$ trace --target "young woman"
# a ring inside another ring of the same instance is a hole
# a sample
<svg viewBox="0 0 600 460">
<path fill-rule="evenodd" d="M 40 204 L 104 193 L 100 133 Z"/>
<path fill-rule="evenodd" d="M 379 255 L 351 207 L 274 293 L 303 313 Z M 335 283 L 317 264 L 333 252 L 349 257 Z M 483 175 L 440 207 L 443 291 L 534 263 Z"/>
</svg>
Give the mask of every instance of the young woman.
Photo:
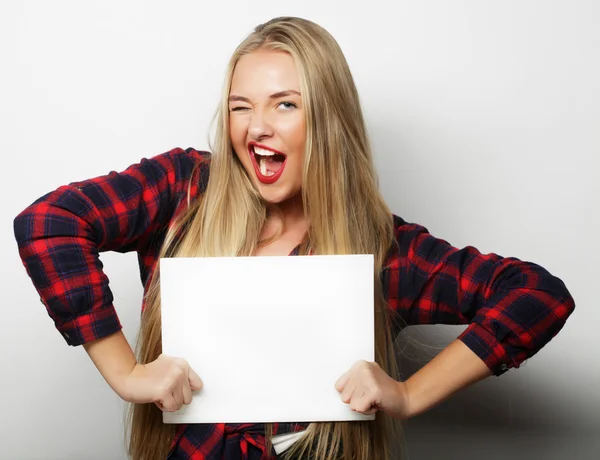
<svg viewBox="0 0 600 460">
<path fill-rule="evenodd" d="M 535 354 L 560 331 L 575 305 L 563 282 L 536 264 L 479 252 L 473 247 L 458 249 L 390 212 L 379 193 L 358 95 L 347 63 L 335 40 L 317 24 L 297 18 L 278 18 L 261 25 L 238 46 L 229 63 L 217 119 L 215 144 L 212 153 L 177 149 L 141 161 L 121 172 L 72 183 L 42 196 L 15 218 L 15 233 L 23 263 L 58 330 L 70 345 L 82 345 L 115 393 L 132 404 L 130 451 L 134 460 L 250 458 L 390 459 L 390 445 L 400 441 L 396 423 L 428 410 L 461 389 L 490 375 L 500 375 Z M 160 411 L 174 411 L 191 401 L 193 391 L 202 388 L 202 380 L 183 358 L 161 355 L 159 257 L 248 256 L 373 253 L 375 260 L 376 363 L 358 362 L 333 384 L 354 411 L 377 414 L 374 422 L 257 424 L 163 425 Z M 98 253 L 102 251 L 137 251 L 145 293 L 137 357 L 125 341 Z M 469 324 L 463 333 L 427 365 L 406 381 L 399 381 L 391 344 L 403 326 L 425 323 Z"/>
</svg>

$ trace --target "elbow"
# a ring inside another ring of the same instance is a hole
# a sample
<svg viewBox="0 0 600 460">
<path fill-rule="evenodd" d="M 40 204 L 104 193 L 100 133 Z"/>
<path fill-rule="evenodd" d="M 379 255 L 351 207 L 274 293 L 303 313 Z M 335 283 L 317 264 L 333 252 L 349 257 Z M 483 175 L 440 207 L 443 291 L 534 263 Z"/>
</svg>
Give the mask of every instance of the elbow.
<svg viewBox="0 0 600 460">
<path fill-rule="evenodd" d="M 575 301 L 573 296 L 562 279 L 547 269 L 533 263 L 524 263 L 522 270 L 525 276 L 521 277 L 520 288 L 525 288 L 526 292 L 530 292 L 545 306 L 544 308 L 552 312 L 557 322 L 561 327 L 567 319 L 575 311 Z"/>
<path fill-rule="evenodd" d="M 572 295 L 567 288 L 565 284 L 561 282 L 563 285 L 563 289 L 561 295 L 562 302 L 561 302 L 564 307 L 565 311 L 565 320 L 572 315 L 575 310 L 575 305 L 576 307 L 575 301 Z"/>
<path fill-rule="evenodd" d="M 575 311 L 575 301 L 571 293 L 562 279 L 552 275 L 549 275 L 547 285 L 543 285 L 542 289 L 550 293 L 558 302 L 562 307 L 565 316 L 569 316 Z"/>
<path fill-rule="evenodd" d="M 28 229 L 30 225 L 29 225 L 31 213 L 30 206 L 16 216 L 13 220 L 13 234 L 19 248 L 23 246 L 28 240 L 31 232 Z"/>
<path fill-rule="evenodd" d="M 50 200 L 52 192 L 49 192 L 36 199 L 35 201 L 26 207 L 13 218 L 13 235 L 20 249 L 34 238 L 36 232 L 44 231 L 44 224 L 43 220 L 49 213 L 52 204 Z"/>
<path fill-rule="evenodd" d="M 569 318 L 575 310 L 575 300 L 572 294 L 567 287 L 563 280 L 555 276 L 548 274 L 543 280 L 538 288 L 541 291 L 547 296 L 545 301 L 551 311 L 553 320 L 553 327 L 548 328 L 551 336 L 556 335 L 564 326 Z"/>
<path fill-rule="evenodd" d="M 20 247 L 27 243 L 32 238 L 34 230 L 36 227 L 36 217 L 46 215 L 48 212 L 48 206 L 40 202 L 45 198 L 43 196 L 23 209 L 19 214 L 14 217 L 13 222 L 13 233 L 18 245 Z"/>
<path fill-rule="evenodd" d="M 575 309 L 575 300 L 564 281 L 541 266 L 531 263 L 520 263 L 519 268 L 520 274 L 510 278 L 511 289 L 516 289 L 523 296 L 522 301 L 524 308 L 515 313 L 517 319 L 526 329 L 532 331 L 533 335 L 539 337 L 534 342 L 543 346 L 563 328 Z"/>
</svg>

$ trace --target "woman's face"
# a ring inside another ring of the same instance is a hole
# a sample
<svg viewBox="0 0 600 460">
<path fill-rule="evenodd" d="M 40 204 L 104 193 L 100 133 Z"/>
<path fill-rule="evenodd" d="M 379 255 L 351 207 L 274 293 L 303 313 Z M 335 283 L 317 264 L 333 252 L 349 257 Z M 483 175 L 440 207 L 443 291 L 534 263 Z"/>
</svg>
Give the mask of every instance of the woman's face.
<svg viewBox="0 0 600 460">
<path fill-rule="evenodd" d="M 294 60 L 288 53 L 268 50 L 258 50 L 240 58 L 234 70 L 229 100 L 230 132 L 231 141 L 236 154 L 265 201 L 274 204 L 281 203 L 297 195 L 301 189 L 306 127 L 298 75 Z"/>
</svg>

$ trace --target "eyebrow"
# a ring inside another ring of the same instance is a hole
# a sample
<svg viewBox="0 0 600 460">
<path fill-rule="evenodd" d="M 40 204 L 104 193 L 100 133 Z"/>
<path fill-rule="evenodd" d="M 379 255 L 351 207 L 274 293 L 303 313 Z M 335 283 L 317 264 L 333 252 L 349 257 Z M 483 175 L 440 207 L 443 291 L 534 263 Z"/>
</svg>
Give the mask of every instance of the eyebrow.
<svg viewBox="0 0 600 460">
<path fill-rule="evenodd" d="M 300 92 L 299 92 L 295 90 L 285 90 L 270 95 L 269 98 L 272 99 L 276 99 L 284 97 L 287 97 L 294 94 L 300 96 L 301 96 Z M 228 98 L 230 102 L 239 101 L 250 103 L 252 102 L 247 98 L 242 96 L 232 95 Z"/>
</svg>

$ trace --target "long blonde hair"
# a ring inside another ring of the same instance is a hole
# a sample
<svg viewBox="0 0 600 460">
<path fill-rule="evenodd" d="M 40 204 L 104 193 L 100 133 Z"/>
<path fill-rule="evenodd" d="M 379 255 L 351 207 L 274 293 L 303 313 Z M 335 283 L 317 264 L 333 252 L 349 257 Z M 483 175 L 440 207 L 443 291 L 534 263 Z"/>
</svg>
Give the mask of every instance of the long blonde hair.
<svg viewBox="0 0 600 460">
<path fill-rule="evenodd" d="M 300 253 L 331 254 L 373 254 L 375 262 L 375 293 L 376 361 L 391 377 L 398 378 L 390 330 L 390 319 L 381 284 L 381 272 L 394 241 L 392 215 L 380 195 L 358 94 L 347 62 L 335 39 L 325 30 L 309 20 L 282 16 L 260 25 L 236 48 L 229 62 L 220 104 L 216 114 L 216 129 L 206 192 L 199 198 L 192 201 L 188 195 L 188 209 L 171 224 L 159 257 L 249 256 L 253 254 L 259 245 L 259 236 L 267 216 L 267 208 L 234 152 L 229 135 L 229 119 L 228 100 L 234 69 L 239 58 L 260 48 L 288 52 L 294 59 L 299 73 L 307 130 L 302 192 L 304 210 L 310 225 Z M 391 459 L 390 443 L 401 442 L 399 424 L 380 411 L 374 421 L 319 423 L 310 424 L 304 437 L 289 450 L 289 455 L 326 460 L 339 459 Z M 133 405 L 131 416 L 130 452 L 134 460 L 165 459 L 176 427 L 163 424 L 160 410 L 153 404 Z M 138 342 L 138 359 L 140 363 L 153 362 L 161 352 L 160 287 L 158 264 L 149 282 Z M 273 431 L 267 424 L 267 441 Z"/>
</svg>

